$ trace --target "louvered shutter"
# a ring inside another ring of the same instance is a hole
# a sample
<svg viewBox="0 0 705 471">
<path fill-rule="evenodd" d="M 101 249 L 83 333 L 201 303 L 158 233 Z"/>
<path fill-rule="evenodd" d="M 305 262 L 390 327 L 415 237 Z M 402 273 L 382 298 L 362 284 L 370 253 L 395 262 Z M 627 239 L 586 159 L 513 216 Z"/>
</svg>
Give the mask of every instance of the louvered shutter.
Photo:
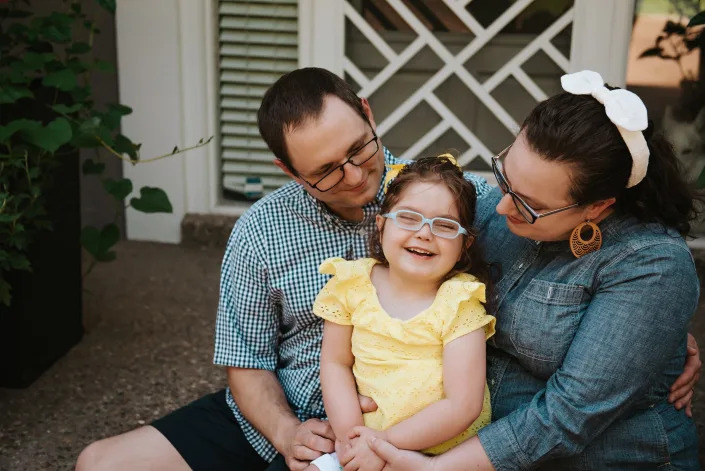
<svg viewBox="0 0 705 471">
<path fill-rule="evenodd" d="M 255 0 L 251 1 L 221 0 L 219 4 L 220 113 L 222 172 L 222 182 L 226 198 L 246 199 L 246 193 L 250 196 L 256 185 L 249 184 L 246 189 L 246 182 L 261 181 L 264 193 L 269 192 L 288 182 L 288 178 L 272 163 L 273 156 L 259 135 L 256 116 L 264 91 L 281 75 L 298 67 L 298 0 Z"/>
</svg>

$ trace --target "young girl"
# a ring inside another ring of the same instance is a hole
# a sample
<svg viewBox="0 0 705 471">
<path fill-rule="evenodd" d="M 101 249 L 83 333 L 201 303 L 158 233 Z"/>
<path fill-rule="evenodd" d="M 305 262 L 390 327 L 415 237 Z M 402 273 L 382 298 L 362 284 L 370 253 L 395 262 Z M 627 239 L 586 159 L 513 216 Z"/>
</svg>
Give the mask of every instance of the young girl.
<svg viewBox="0 0 705 471">
<path fill-rule="evenodd" d="M 484 311 L 485 285 L 475 276 L 467 273 L 472 270 L 485 282 L 487 270 L 472 247 L 476 196 L 474 186 L 466 180 L 450 155 L 422 158 L 403 168 L 388 186 L 380 214 L 376 218 L 377 230 L 370 239 L 372 258 L 348 261 L 335 257 L 324 261 L 319 269 L 321 273 L 333 275 L 314 301 L 314 313 L 325 320 L 321 360 L 321 382 L 325 407 L 331 425 L 337 438 L 336 451 L 343 463 L 352 462 L 352 468 L 381 469 L 384 463 L 368 449 L 368 439 L 373 436 L 383 438 L 400 448 L 435 454 L 441 453 L 469 438 L 490 421 L 489 393 L 485 383 L 485 340 L 493 334 L 495 319 Z M 310 469 L 341 469 L 335 453 L 314 460 Z M 373 398 L 379 409 L 362 416 L 357 393 Z"/>
</svg>

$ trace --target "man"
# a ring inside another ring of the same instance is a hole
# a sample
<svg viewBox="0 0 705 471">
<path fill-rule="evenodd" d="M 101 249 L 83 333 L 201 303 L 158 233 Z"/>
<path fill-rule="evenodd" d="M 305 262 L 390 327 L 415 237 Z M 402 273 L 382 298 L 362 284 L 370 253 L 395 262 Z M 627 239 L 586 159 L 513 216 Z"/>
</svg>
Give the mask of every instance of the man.
<svg viewBox="0 0 705 471">
<path fill-rule="evenodd" d="M 295 180 L 255 203 L 235 224 L 223 261 L 216 334 L 214 363 L 227 367 L 228 389 L 205 397 L 145 427 L 91 444 L 79 457 L 77 469 L 251 470 L 304 469 L 312 459 L 334 450 L 334 434 L 326 421 L 318 377 L 322 323 L 311 311 L 314 298 L 328 277 L 318 274 L 317 267 L 326 258 L 336 256 L 351 259 L 367 256 L 367 233 L 372 229 L 381 199 L 385 166 L 399 162 L 381 145 L 368 101 L 359 98 L 345 81 L 324 69 L 306 68 L 282 76 L 266 93 L 257 117 L 261 134 L 275 155 L 276 165 Z M 489 189 L 485 181 L 470 176 L 480 195 Z M 362 410 L 372 410 L 374 403 L 362 401 Z"/>
</svg>

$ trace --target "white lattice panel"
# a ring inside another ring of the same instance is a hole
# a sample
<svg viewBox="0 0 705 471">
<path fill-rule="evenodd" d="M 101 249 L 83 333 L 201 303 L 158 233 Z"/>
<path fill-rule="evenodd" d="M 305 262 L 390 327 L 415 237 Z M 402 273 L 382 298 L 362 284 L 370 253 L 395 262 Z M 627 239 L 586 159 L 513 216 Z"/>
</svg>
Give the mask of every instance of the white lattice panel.
<svg viewBox="0 0 705 471">
<path fill-rule="evenodd" d="M 524 70 L 525 63 L 541 50 L 562 70 L 568 72 L 571 62 L 551 41 L 573 21 L 574 9 L 570 8 L 561 15 L 541 33 L 534 37 L 487 79 L 481 82 L 467 70 L 464 64 L 480 51 L 526 8 L 531 4 L 534 0 L 517 0 L 490 24 L 486 28 L 466 10 L 469 0 L 442 0 L 445 5 L 475 37 L 458 52 L 454 54 L 438 38 L 408 7 L 403 0 L 387 0 L 385 7 L 391 7 L 411 29 L 417 37 L 398 52 L 367 22 L 350 1 L 346 0 L 344 6 L 344 16 L 367 39 L 386 62 L 385 66 L 371 78 L 365 74 L 358 65 L 346 54 L 343 60 L 343 69 L 360 87 L 359 96 L 370 97 L 387 83 L 424 48 L 428 48 L 442 61 L 443 66 L 411 94 L 378 124 L 378 132 L 382 136 L 402 120 L 419 105 L 424 103 L 432 108 L 440 118 L 425 134 L 409 144 L 401 158 L 415 158 L 444 133 L 451 130 L 458 134 L 469 147 L 460 157 L 459 162 L 464 166 L 480 155 L 488 164 L 493 154 L 483 142 L 434 92 L 438 87 L 454 74 L 509 132 L 516 133 L 520 125 L 501 104 L 493 97 L 492 92 L 510 77 L 520 84 L 530 96 L 538 102 L 546 98 L 547 94 Z"/>
</svg>

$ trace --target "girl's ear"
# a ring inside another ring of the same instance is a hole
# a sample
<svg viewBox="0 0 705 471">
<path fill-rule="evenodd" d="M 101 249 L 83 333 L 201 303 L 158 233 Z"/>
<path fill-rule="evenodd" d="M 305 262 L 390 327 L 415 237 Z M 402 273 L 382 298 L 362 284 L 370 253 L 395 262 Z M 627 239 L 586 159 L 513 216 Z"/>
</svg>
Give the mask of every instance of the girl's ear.
<svg viewBox="0 0 705 471">
<path fill-rule="evenodd" d="M 378 214 L 375 218 L 377 229 L 380 234 L 381 235 L 384 225 L 385 218 L 382 216 Z"/>
<path fill-rule="evenodd" d="M 463 252 L 469 250 L 470 248 L 474 242 L 474 236 L 470 235 L 466 235 L 468 236 L 465 236 L 465 240 L 461 249 L 458 259 L 456 263 L 460 261 L 463 255 Z"/>
</svg>

